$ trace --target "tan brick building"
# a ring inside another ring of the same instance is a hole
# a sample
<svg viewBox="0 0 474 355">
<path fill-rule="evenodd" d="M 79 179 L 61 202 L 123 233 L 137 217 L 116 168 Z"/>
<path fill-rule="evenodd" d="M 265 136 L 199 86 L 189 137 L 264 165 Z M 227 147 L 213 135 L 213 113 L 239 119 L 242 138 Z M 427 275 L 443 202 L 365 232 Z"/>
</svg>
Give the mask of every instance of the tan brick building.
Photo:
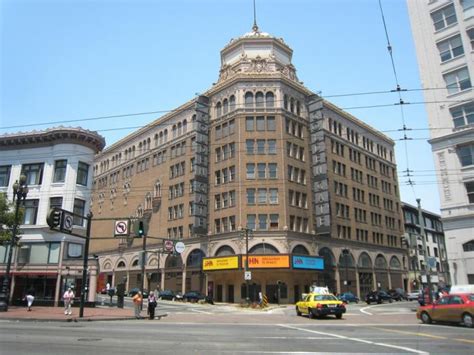
<svg viewBox="0 0 474 355">
<path fill-rule="evenodd" d="M 149 223 L 147 243 L 145 287 L 209 293 L 218 301 L 239 302 L 246 297 L 243 265 L 246 245 L 241 229 L 247 227 L 254 231 L 248 243 L 251 276 L 249 297 L 255 299 L 260 290 L 274 300 L 279 280 L 281 302 L 293 302 L 313 284 L 328 286 L 335 292 L 350 290 L 363 296 L 369 289 L 407 287 L 405 251 L 400 247 L 400 238 L 403 233 L 393 141 L 349 114 L 319 97 L 302 85 L 291 62 L 292 51 L 286 43 L 254 27 L 252 32 L 232 41 L 222 50 L 219 80 L 211 89 L 107 148 L 97 157 L 94 170 L 93 212 L 96 218 L 142 218 Z M 140 285 L 141 273 L 138 259 L 142 241 L 138 238 L 130 245 L 113 237 L 114 221 L 95 220 L 91 247 L 100 257 L 100 271 L 114 285 L 126 279 L 126 289 Z M 185 252 L 177 256 L 157 253 L 163 245 L 161 238 L 184 241 Z"/>
</svg>

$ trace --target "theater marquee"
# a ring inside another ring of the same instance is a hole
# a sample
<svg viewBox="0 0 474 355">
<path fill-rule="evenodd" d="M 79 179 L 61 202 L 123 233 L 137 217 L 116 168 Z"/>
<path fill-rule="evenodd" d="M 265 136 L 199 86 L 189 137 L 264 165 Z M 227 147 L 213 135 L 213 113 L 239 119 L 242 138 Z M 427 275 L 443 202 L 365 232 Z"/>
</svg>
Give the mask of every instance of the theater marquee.
<svg viewBox="0 0 474 355">
<path fill-rule="evenodd" d="M 229 257 L 204 258 L 203 257 L 202 264 L 202 271 L 223 270 L 238 269 L 238 256 L 231 256 Z"/>
</svg>

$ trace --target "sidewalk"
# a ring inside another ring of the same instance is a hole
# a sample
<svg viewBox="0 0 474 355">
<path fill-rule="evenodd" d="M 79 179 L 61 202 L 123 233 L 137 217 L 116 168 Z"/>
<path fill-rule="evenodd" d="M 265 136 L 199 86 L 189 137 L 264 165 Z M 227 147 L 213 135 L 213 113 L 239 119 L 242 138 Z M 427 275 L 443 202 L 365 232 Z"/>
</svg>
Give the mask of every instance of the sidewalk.
<svg viewBox="0 0 474 355">
<path fill-rule="evenodd" d="M 64 315 L 64 307 L 35 307 L 34 305 L 29 313 L 26 307 L 10 306 L 8 312 L 0 312 L 0 320 L 38 321 L 65 321 L 69 322 L 74 321 L 96 321 L 119 320 L 135 320 L 133 308 L 122 308 L 103 306 L 105 307 L 100 306 L 93 308 L 84 308 L 84 318 L 79 318 L 79 307 L 72 307 L 72 315 Z M 146 309 L 142 313 L 142 317 L 146 317 Z"/>
</svg>

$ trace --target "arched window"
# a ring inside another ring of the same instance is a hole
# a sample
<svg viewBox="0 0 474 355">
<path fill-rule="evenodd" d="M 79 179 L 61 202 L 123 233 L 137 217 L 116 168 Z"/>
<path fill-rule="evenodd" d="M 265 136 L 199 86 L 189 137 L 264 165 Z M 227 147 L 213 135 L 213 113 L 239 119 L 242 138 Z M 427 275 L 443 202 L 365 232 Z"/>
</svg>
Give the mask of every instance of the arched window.
<svg viewBox="0 0 474 355">
<path fill-rule="evenodd" d="M 175 255 L 171 254 L 166 258 L 165 267 L 168 268 L 180 268 L 183 266 L 181 256 L 179 255 Z"/>
<path fill-rule="evenodd" d="M 165 129 L 164 134 L 164 142 L 167 142 L 168 136 L 168 131 L 169 130 Z"/>
<path fill-rule="evenodd" d="M 236 102 L 235 97 L 234 95 L 231 95 L 229 99 L 230 108 L 230 112 L 231 111 L 235 110 L 236 106 Z"/>
<path fill-rule="evenodd" d="M 264 94 L 261 92 L 257 92 L 255 96 L 256 106 L 258 108 L 263 108 L 264 106 Z"/>
<path fill-rule="evenodd" d="M 386 258 L 382 255 L 380 254 L 376 257 L 375 262 L 375 267 L 381 269 L 386 269 L 387 267 L 387 263 Z"/>
<path fill-rule="evenodd" d="M 298 101 L 296 101 L 296 111 L 297 115 L 300 115 L 300 102 Z"/>
<path fill-rule="evenodd" d="M 228 101 L 229 100 L 225 99 L 223 101 L 223 114 L 227 114 L 228 112 L 228 107 L 229 109 Z"/>
<path fill-rule="evenodd" d="M 163 134 L 162 130 L 159 134 L 159 143 L 160 145 L 163 144 Z"/>
<path fill-rule="evenodd" d="M 147 138 L 146 145 L 146 149 L 147 151 L 150 150 L 151 140 L 150 138 Z"/>
<path fill-rule="evenodd" d="M 309 255 L 309 253 L 306 247 L 302 245 L 298 245 L 293 248 L 292 254 L 305 255 Z"/>
<path fill-rule="evenodd" d="M 343 254 L 342 252 L 339 258 L 339 265 L 342 267 L 354 267 L 355 263 L 354 264 L 354 259 L 351 253 L 350 252 L 347 254 Z"/>
<path fill-rule="evenodd" d="M 175 138 L 176 138 L 177 134 L 177 129 L 176 125 L 173 125 L 172 128 L 172 137 Z"/>
<path fill-rule="evenodd" d="M 160 180 L 159 180 L 155 182 L 154 191 L 154 197 L 161 197 L 161 184 Z"/>
<path fill-rule="evenodd" d="M 274 106 L 274 96 L 273 92 L 267 92 L 266 95 L 265 99 L 266 101 L 266 108 L 273 108 Z"/>
<path fill-rule="evenodd" d="M 136 157 L 135 156 L 135 149 L 136 151 L 135 146 L 133 146 L 132 149 L 132 158 Z"/>
<path fill-rule="evenodd" d="M 178 127 L 177 129 L 177 133 L 179 137 L 182 133 L 182 124 L 180 121 L 177 126 Z"/>
<path fill-rule="evenodd" d="M 192 122 L 195 122 L 196 120 L 196 114 L 193 114 L 192 117 Z"/>
<path fill-rule="evenodd" d="M 372 262 L 370 257 L 367 253 L 363 252 L 359 257 L 358 263 L 358 267 L 365 268 L 372 268 Z"/>
<path fill-rule="evenodd" d="M 149 210 L 152 209 L 152 198 L 151 193 L 149 193 L 146 195 L 145 202 L 145 210 Z"/>
<path fill-rule="evenodd" d="M 279 253 L 277 249 L 273 246 L 269 244 L 265 243 L 260 243 L 262 244 L 258 244 L 251 248 L 249 251 L 250 254 L 277 254 Z"/>
<path fill-rule="evenodd" d="M 143 211 L 143 206 L 141 205 L 139 205 L 136 212 L 137 217 L 141 217 L 139 218 L 143 217 L 144 209 Z"/>
<path fill-rule="evenodd" d="M 335 258 L 332 252 L 329 248 L 323 247 L 325 248 L 320 249 L 318 253 L 319 256 L 323 257 L 324 261 L 325 269 L 328 268 L 335 266 Z"/>
<path fill-rule="evenodd" d="M 159 143 L 159 138 L 158 134 L 155 134 L 154 137 L 154 146 L 157 147 Z"/>
<path fill-rule="evenodd" d="M 293 114 L 294 112 L 294 108 L 295 110 L 294 100 L 292 97 L 290 100 L 290 110 Z"/>
<path fill-rule="evenodd" d="M 390 267 L 391 269 L 395 269 L 397 270 L 401 269 L 401 264 L 399 259 L 395 256 L 393 256 L 390 260 Z"/>
<path fill-rule="evenodd" d="M 138 259 L 134 260 L 132 263 L 132 267 L 137 267 L 138 265 Z"/>
<path fill-rule="evenodd" d="M 252 92 L 247 92 L 245 95 L 245 108 L 253 108 L 254 102 L 254 97 Z"/>
<path fill-rule="evenodd" d="M 182 124 L 182 127 L 183 133 L 186 133 L 187 129 L 187 120 L 185 119 Z"/>
<path fill-rule="evenodd" d="M 284 104 L 284 109 L 288 110 L 288 97 L 285 93 L 283 102 Z"/>
<path fill-rule="evenodd" d="M 117 266 L 117 268 L 125 268 L 126 266 L 124 261 L 120 261 Z"/>
<path fill-rule="evenodd" d="M 199 249 L 196 249 L 192 251 L 188 256 L 186 264 L 187 267 L 196 267 L 201 268 L 202 266 L 202 258 L 205 256 L 203 251 Z"/>
<path fill-rule="evenodd" d="M 104 265 L 102 269 L 104 270 L 108 270 L 112 269 L 112 263 L 111 265 L 110 261 L 108 261 L 104 263 Z"/>
<path fill-rule="evenodd" d="M 220 117 L 222 114 L 222 107 L 221 102 L 218 102 L 216 105 L 216 117 Z"/>
<path fill-rule="evenodd" d="M 223 246 L 221 246 L 217 251 L 215 255 L 218 256 L 224 256 L 235 255 L 235 251 L 229 246 L 225 245 Z"/>
</svg>

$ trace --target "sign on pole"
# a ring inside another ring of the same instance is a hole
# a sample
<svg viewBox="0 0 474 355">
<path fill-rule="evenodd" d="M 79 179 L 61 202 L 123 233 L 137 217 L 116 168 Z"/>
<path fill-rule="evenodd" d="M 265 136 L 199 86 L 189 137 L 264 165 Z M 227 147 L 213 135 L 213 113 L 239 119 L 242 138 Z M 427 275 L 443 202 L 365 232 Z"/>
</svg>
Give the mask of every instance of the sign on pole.
<svg viewBox="0 0 474 355">
<path fill-rule="evenodd" d="M 173 240 L 164 240 L 163 247 L 165 253 L 173 253 L 174 248 L 174 244 Z"/>
<path fill-rule="evenodd" d="M 74 219 L 72 214 L 71 213 L 67 211 L 63 211 L 63 218 L 61 231 L 72 232 L 73 227 L 73 223 Z"/>
<path fill-rule="evenodd" d="M 178 242 L 175 244 L 175 248 L 176 252 L 180 254 L 184 252 L 185 248 L 185 244 L 182 242 Z"/>
<path fill-rule="evenodd" d="M 252 280 L 252 278 L 251 271 L 245 271 L 244 276 L 244 280 Z"/>
<path fill-rule="evenodd" d="M 128 236 L 129 234 L 129 227 L 130 221 L 128 220 L 117 220 L 115 221 L 114 234 L 116 236 Z"/>
</svg>

